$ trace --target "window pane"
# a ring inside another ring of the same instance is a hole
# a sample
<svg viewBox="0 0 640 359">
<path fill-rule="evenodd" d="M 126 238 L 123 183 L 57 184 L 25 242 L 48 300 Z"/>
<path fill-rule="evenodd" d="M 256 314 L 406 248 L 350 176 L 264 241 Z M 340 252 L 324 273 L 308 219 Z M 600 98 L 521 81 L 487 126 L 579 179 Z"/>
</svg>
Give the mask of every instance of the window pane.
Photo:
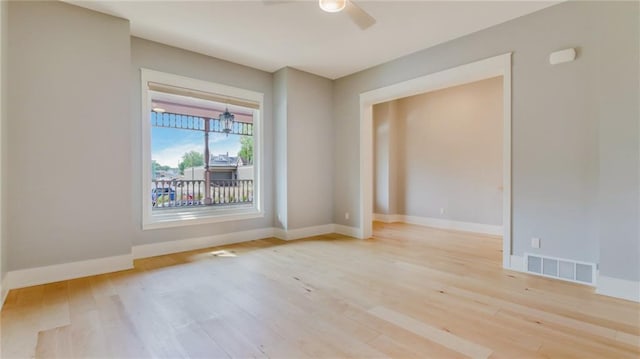
<svg viewBox="0 0 640 359">
<path fill-rule="evenodd" d="M 188 153 L 193 152 L 200 154 L 203 161 L 204 147 L 204 133 L 200 131 L 166 128 L 152 127 L 152 162 L 154 161 L 163 168 L 167 168 L 171 169 L 169 177 L 176 178 L 182 172 L 179 167 L 183 160 L 183 156 Z M 157 171 L 151 176 L 154 178 L 163 173 Z M 198 165 L 203 166 L 203 162 Z"/>
<path fill-rule="evenodd" d="M 182 123 L 184 116 L 151 112 L 152 134 L 152 165 L 151 202 L 154 209 L 160 209 L 189 206 L 244 205 L 253 203 L 254 193 L 253 144 L 253 136 L 212 132 L 208 132 L 208 142 L 209 158 L 207 163 L 205 156 L 205 145 L 206 137 L 205 127 L 194 126 L 193 129 L 158 127 L 159 126 L 172 126 L 176 123 Z M 237 129 L 244 124 L 235 123 Z M 168 120 L 158 121 L 159 116 Z M 217 131 L 217 128 L 210 128 L 211 131 Z"/>
</svg>

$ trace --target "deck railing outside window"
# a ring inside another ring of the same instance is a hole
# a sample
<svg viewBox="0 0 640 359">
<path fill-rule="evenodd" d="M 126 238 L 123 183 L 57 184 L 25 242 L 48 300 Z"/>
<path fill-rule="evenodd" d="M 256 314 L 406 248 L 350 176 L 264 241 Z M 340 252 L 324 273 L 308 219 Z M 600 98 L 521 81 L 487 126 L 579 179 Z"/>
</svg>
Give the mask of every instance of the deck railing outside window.
<svg viewBox="0 0 640 359">
<path fill-rule="evenodd" d="M 163 208 L 184 207 L 205 206 L 205 180 L 152 180 L 152 192 L 151 199 L 153 208 Z M 253 185 L 253 180 L 211 180 L 211 202 L 208 206 L 221 206 L 235 204 L 248 204 L 253 203 L 254 190 Z"/>
</svg>

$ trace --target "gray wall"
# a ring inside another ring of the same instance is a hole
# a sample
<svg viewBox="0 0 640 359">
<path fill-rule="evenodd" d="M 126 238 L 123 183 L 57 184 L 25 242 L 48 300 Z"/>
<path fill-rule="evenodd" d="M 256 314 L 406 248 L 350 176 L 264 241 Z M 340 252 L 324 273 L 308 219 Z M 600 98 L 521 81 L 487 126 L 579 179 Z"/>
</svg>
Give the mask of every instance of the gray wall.
<svg viewBox="0 0 640 359">
<path fill-rule="evenodd" d="M 379 104 L 373 107 L 374 135 L 374 212 L 380 214 L 399 214 L 398 207 L 398 191 L 400 190 L 398 180 L 398 175 L 399 163 L 403 160 L 398 153 L 402 143 L 398 135 L 399 127 L 402 126 L 402 122 L 397 120 L 398 115 L 397 110 L 398 101 L 391 101 Z"/>
<path fill-rule="evenodd" d="M 272 227 L 273 223 L 274 194 L 273 170 L 274 166 L 273 153 L 274 136 L 272 118 L 272 103 L 273 79 L 271 74 L 262 71 L 138 38 L 132 37 L 131 42 L 131 63 L 128 71 L 130 95 L 132 99 L 128 131 L 129 139 L 133 144 L 133 166 L 126 172 L 128 185 L 134 194 L 128 202 L 131 219 L 136 225 L 129 234 L 135 245 L 213 235 L 238 231 Z M 140 226 L 141 220 L 141 184 L 140 177 L 142 172 L 141 163 L 141 120 L 141 96 L 140 67 L 227 85 L 264 93 L 263 125 L 264 133 L 264 146 L 263 161 L 264 181 L 263 185 L 265 214 L 264 218 L 211 224 L 142 231 Z"/>
<path fill-rule="evenodd" d="M 8 45 L 8 2 L 2 1 L 0 4 L 0 35 L 1 39 L 0 60 L 0 288 L 0 300 L 4 299 L 4 294 L 7 289 L 2 286 L 6 274 L 8 270 L 8 243 L 6 219 L 7 212 L 5 202 L 7 191 L 7 181 L 4 179 L 7 173 L 8 155 L 8 138 L 7 133 L 8 109 L 8 103 L 7 99 L 8 89 Z"/>
<path fill-rule="evenodd" d="M 273 224 L 273 177 L 271 108 L 272 74 L 136 38 L 131 38 L 127 21 L 57 2 L 11 2 L 10 7 L 9 61 L 11 86 L 9 116 L 13 119 L 8 126 L 11 159 L 7 173 L 10 191 L 7 197 L 8 214 L 9 270 L 15 270 L 130 253 L 133 245 L 204 236 L 260 228 L 270 228 Z M 148 231 L 141 230 L 140 82 L 140 67 L 193 77 L 265 93 L 264 124 L 264 218 L 249 220 Z M 76 171 L 79 165 L 83 170 L 82 180 L 70 181 L 68 174 Z M 46 32 L 33 31 L 46 27 Z"/>
<path fill-rule="evenodd" d="M 279 149 L 277 157 L 281 163 L 278 167 L 278 181 L 284 180 L 286 184 L 278 183 L 277 188 L 286 186 L 286 198 L 280 198 L 276 201 L 286 203 L 286 209 L 280 212 L 287 217 L 279 222 L 285 223 L 284 228 L 293 229 L 328 224 L 332 223 L 333 213 L 333 142 L 331 138 L 333 131 L 332 108 L 332 81 L 321 77 L 291 68 L 283 68 L 274 75 L 278 96 L 276 100 L 276 133 L 280 134 L 280 138 L 286 137 L 285 146 L 278 142 L 274 145 Z M 277 193 L 285 193 L 283 188 Z"/>
<path fill-rule="evenodd" d="M 374 125 L 381 113 L 379 107 L 397 109 L 388 124 L 389 130 L 396 129 L 395 136 L 390 136 L 395 145 L 389 145 L 389 140 L 374 143 L 378 155 L 380 145 L 388 147 L 387 153 L 381 153 L 382 159 L 374 155 L 376 164 L 386 161 L 394 173 L 377 173 L 381 178 L 390 177 L 398 182 L 398 191 L 392 193 L 379 188 L 376 196 L 389 197 L 388 202 L 397 203 L 396 211 L 388 213 L 493 225 L 502 225 L 502 143 L 503 131 L 502 76 L 400 99 L 374 106 Z M 373 128 L 376 133 L 384 128 Z"/>
<path fill-rule="evenodd" d="M 394 214 L 389 210 L 390 193 L 389 195 L 390 188 L 389 177 L 395 175 L 395 171 L 390 171 L 389 166 L 393 156 L 389 153 L 393 147 L 390 144 L 392 136 L 391 129 L 396 127 L 396 123 L 394 113 L 392 112 L 396 105 L 396 100 L 383 103 L 373 106 L 374 166 L 374 197 L 373 199 L 374 213 L 383 214 Z"/>
<path fill-rule="evenodd" d="M 57 2 L 9 2 L 9 78 L 8 141 L 10 160 L 3 176 L 9 187 L 6 200 L 9 245 L 8 270 L 14 270 L 130 253 L 134 224 L 129 203 L 131 198 L 131 155 L 129 105 L 130 64 L 129 25 L 127 21 Z M 82 176 L 73 176 L 79 167 L 83 168 Z"/>
<path fill-rule="evenodd" d="M 638 3 L 621 3 L 567 2 L 337 80 L 334 84 L 334 124 L 336 172 L 342 185 L 334 187 L 334 221 L 339 224 L 359 226 L 359 142 L 359 94 L 371 90 L 507 52 L 513 51 L 512 82 L 512 196 L 513 246 L 514 254 L 521 255 L 526 251 L 579 260 L 598 262 L 602 253 L 601 274 L 632 280 L 639 280 L 638 199 L 638 114 L 637 109 L 638 87 Z M 548 64 L 548 53 L 568 47 L 579 47 L 576 62 L 554 66 Z M 542 238 L 542 249 L 529 249 L 530 237 Z M 623 188 L 612 188 L 608 182 L 622 182 Z M 348 211 L 354 214 L 346 221 L 342 214 Z M 611 167 L 611 172 L 604 173 L 599 169 Z"/>
<path fill-rule="evenodd" d="M 8 234 L 11 238 L 9 270 L 15 270 L 130 253 L 131 246 L 269 227 L 274 225 L 274 148 L 273 101 L 274 83 L 272 74 L 130 36 L 127 21 L 57 2 L 45 3 L 13 2 L 10 6 L 9 66 L 16 85 L 9 94 L 11 122 L 8 127 L 11 158 L 7 204 L 10 208 Z M 146 68 L 243 88 L 264 93 L 264 217 L 258 219 L 145 231 L 141 231 L 141 165 L 140 68 Z M 283 132 L 293 143 L 283 151 L 297 151 L 285 158 L 297 168 L 285 174 L 293 183 L 283 196 L 287 207 L 299 212 L 289 218 L 294 228 L 331 223 L 332 218 L 333 168 L 331 103 L 332 82 L 326 79 L 290 69 L 285 90 L 293 89 L 301 93 L 289 100 L 288 91 L 284 91 L 284 107 L 287 111 L 287 126 Z M 83 168 L 83 180 L 70 182 L 67 176 L 79 167 Z M 49 31 L 41 33 L 32 30 L 44 27 Z M 277 183 L 287 185 L 286 179 Z"/>
<path fill-rule="evenodd" d="M 597 213 L 599 217 L 600 259 L 600 273 L 619 278 L 640 279 L 640 211 L 638 201 L 639 196 L 640 126 L 639 90 L 640 84 L 640 49 L 639 2 L 625 6 L 615 6 L 607 7 L 608 17 L 598 17 L 600 33 L 599 42 L 603 56 L 598 73 L 596 91 L 599 99 L 598 124 L 598 153 L 599 159 Z"/>
<path fill-rule="evenodd" d="M 287 101 L 287 77 L 288 71 L 286 67 L 274 73 L 273 79 L 274 95 L 273 107 L 274 111 L 273 115 L 274 119 L 274 153 L 275 205 L 275 214 L 274 223 L 276 228 L 287 229 L 288 224 L 287 199 L 287 116 L 288 112 Z"/>
<path fill-rule="evenodd" d="M 332 107 L 332 81 L 322 77 L 293 69 L 288 69 L 288 94 L 287 98 L 288 106 L 287 130 L 288 178 L 288 226 L 292 229 L 333 223 L 333 213 L 332 206 L 334 167 L 332 162 L 333 156 L 333 143 L 332 138 L 333 130 Z"/>
</svg>

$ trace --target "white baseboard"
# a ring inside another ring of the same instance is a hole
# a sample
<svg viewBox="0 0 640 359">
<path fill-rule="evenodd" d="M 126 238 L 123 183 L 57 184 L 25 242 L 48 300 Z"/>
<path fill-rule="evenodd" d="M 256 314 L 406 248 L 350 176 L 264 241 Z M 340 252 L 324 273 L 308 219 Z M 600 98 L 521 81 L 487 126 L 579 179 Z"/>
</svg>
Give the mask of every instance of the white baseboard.
<svg viewBox="0 0 640 359">
<path fill-rule="evenodd" d="M 331 233 L 337 233 L 356 237 L 359 232 L 359 229 L 351 227 L 335 225 L 336 224 L 328 224 L 316 226 L 286 230 L 279 228 L 267 228 L 222 234 L 218 235 L 186 239 L 142 245 L 134 246 L 132 250 L 133 258 L 138 259 L 180 252 L 218 246 L 231 244 L 273 237 L 284 240 L 293 240 Z"/>
<path fill-rule="evenodd" d="M 361 238 L 361 231 L 359 228 L 336 224 L 327 224 L 323 225 L 301 228 L 300 229 L 286 230 L 278 228 L 273 228 L 273 236 L 283 240 L 292 240 L 327 234 L 335 233 L 356 238 Z"/>
<path fill-rule="evenodd" d="M 443 229 L 447 229 L 493 235 L 502 235 L 503 231 L 502 226 L 490 225 L 450 220 L 412 216 L 404 216 L 403 222 L 407 223 L 432 227 Z"/>
<path fill-rule="evenodd" d="M 510 258 L 510 268 L 506 268 L 506 269 L 510 269 L 516 271 L 523 272 L 525 271 L 524 262 L 524 257 L 522 256 L 511 255 Z"/>
<path fill-rule="evenodd" d="M 3 289 L 14 289 L 43 284 L 65 280 L 112 272 L 129 269 L 133 268 L 133 259 L 131 254 L 122 255 L 81 261 L 19 270 L 11 271 L 6 274 L 6 286 L 3 284 Z"/>
<path fill-rule="evenodd" d="M 6 300 L 9 291 L 7 279 L 7 275 L 5 274 L 2 278 L 0 282 L 1 289 L 0 290 L 0 301 L 1 299 L 0 306 L 0 310 L 1 310 Z"/>
<path fill-rule="evenodd" d="M 343 235 L 356 238 L 362 238 L 362 232 L 360 228 L 343 225 L 335 224 L 333 226 L 333 232 Z"/>
<path fill-rule="evenodd" d="M 68 263 L 13 271 L 8 272 L 2 281 L 1 292 L 2 299 L 1 307 L 10 289 L 16 289 L 36 285 L 124 270 L 133 268 L 133 260 L 138 259 L 186 251 L 218 246 L 274 237 L 286 240 L 292 240 L 326 234 L 335 233 L 360 238 L 360 228 L 331 224 L 321 225 L 290 230 L 279 229 L 270 227 L 266 228 L 228 233 L 218 235 L 163 242 L 133 246 L 131 254 Z"/>
<path fill-rule="evenodd" d="M 274 232 L 274 236 L 280 239 L 287 240 L 293 240 L 310 237 L 327 234 L 334 233 L 334 224 L 327 224 L 325 225 L 314 226 L 295 229 L 289 229 L 285 230 L 277 229 Z"/>
<path fill-rule="evenodd" d="M 259 229 L 236 232 L 222 234 L 210 236 L 192 238 L 133 246 L 132 250 L 133 258 L 138 259 L 199 249 L 243 242 L 267 238 L 274 236 L 274 228 Z"/>
<path fill-rule="evenodd" d="M 384 223 L 388 223 L 403 222 L 404 220 L 404 215 L 392 214 L 381 214 L 375 213 L 374 212 L 373 217 L 375 221 L 379 221 Z"/>
<path fill-rule="evenodd" d="M 387 223 L 398 222 L 444 229 L 463 231 L 483 234 L 496 235 L 503 235 L 503 226 L 491 225 L 459 221 L 443 219 L 395 214 L 374 214 L 374 219 Z"/>
<path fill-rule="evenodd" d="M 274 228 L 273 227 L 272 232 L 273 237 L 283 240 L 288 240 L 286 239 L 287 235 L 287 231 L 286 229 L 278 228 Z"/>
<path fill-rule="evenodd" d="M 638 302 L 640 302 L 640 282 L 609 277 L 598 274 L 597 281 L 596 293 L 607 296 Z"/>
</svg>

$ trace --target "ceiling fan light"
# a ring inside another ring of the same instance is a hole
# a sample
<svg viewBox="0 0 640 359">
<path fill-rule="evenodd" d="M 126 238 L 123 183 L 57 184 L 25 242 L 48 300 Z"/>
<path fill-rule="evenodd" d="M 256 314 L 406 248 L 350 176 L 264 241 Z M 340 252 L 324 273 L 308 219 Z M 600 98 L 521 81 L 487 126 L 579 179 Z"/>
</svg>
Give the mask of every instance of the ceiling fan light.
<svg viewBox="0 0 640 359">
<path fill-rule="evenodd" d="M 331 13 L 338 12 L 344 9 L 346 5 L 346 0 L 319 0 L 319 6 L 323 11 Z"/>
</svg>

